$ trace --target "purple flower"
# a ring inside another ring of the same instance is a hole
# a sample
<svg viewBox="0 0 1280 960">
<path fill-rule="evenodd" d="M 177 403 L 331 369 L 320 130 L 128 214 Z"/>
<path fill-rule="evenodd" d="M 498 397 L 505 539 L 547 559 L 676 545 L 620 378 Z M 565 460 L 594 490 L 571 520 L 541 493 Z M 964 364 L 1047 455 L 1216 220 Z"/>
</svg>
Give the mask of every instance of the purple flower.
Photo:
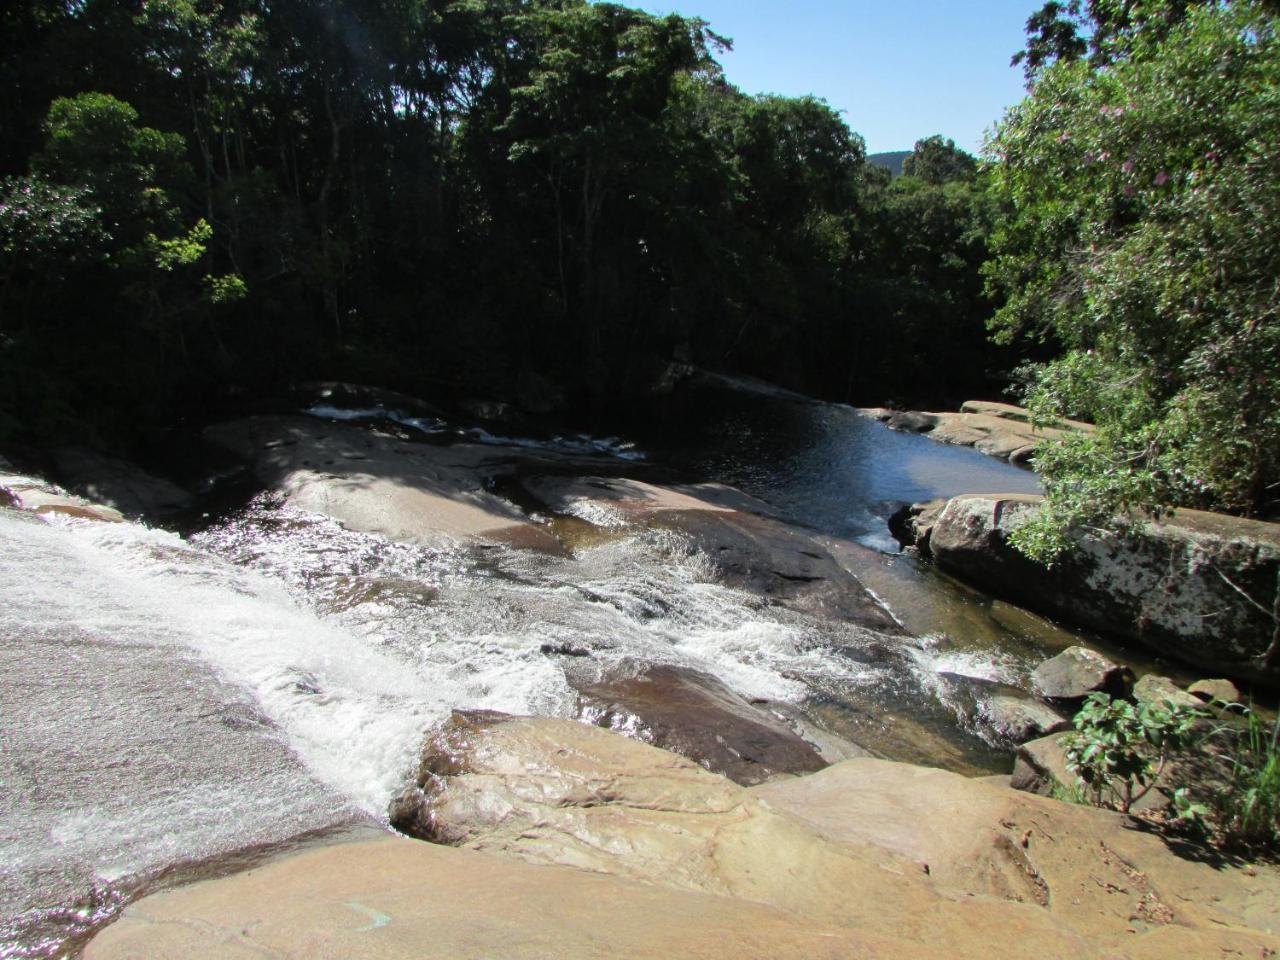
<svg viewBox="0 0 1280 960">
<path fill-rule="evenodd" d="M 1135 193 L 1135 189 L 1132 184 L 1128 184 L 1124 186 L 1123 191 L 1124 195 L 1128 197 L 1132 197 Z"/>
<path fill-rule="evenodd" d="M 1160 171 L 1155 177 L 1153 182 L 1155 186 L 1164 186 L 1169 180 L 1170 178 L 1166 171 Z"/>
<path fill-rule="evenodd" d="M 1133 172 L 1135 168 L 1135 163 L 1131 158 L 1122 164 L 1122 169 L 1124 173 L 1129 174 Z"/>
</svg>

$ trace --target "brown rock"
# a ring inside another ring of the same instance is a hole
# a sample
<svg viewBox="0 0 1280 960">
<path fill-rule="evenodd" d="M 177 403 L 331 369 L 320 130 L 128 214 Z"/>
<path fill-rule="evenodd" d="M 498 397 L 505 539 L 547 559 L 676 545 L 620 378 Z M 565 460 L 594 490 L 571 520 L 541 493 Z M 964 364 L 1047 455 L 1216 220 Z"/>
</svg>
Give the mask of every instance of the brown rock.
<svg viewBox="0 0 1280 960">
<path fill-rule="evenodd" d="M 982 711 L 984 718 L 1001 738 L 1016 743 L 1021 743 L 1062 731 L 1070 726 L 1070 722 L 1055 710 L 1035 701 L 1007 695 L 994 695 L 985 705 Z"/>
<path fill-rule="evenodd" d="M 1197 681 L 1188 688 L 1187 692 L 1193 695 L 1202 702 L 1225 704 L 1242 703 L 1241 694 L 1236 685 L 1225 679 L 1215 679 Z"/>
<path fill-rule="evenodd" d="M 1015 757 L 1015 764 L 1010 783 L 1012 789 L 1042 796 L 1070 799 L 1080 795 L 1083 788 L 1076 777 L 1066 766 L 1065 739 L 1060 735 L 1051 735 L 1020 745 Z"/>
<path fill-rule="evenodd" d="M 929 875 L 941 890 L 968 897 L 988 897 L 1036 905 L 1060 923 L 1087 938 L 1092 946 L 1083 956 L 1156 957 L 1161 946 L 1178 942 L 1189 956 L 1215 956 L 1218 933 L 1252 931 L 1244 940 L 1255 951 L 1272 950 L 1270 933 L 1280 918 L 1280 871 L 1272 868 L 1250 874 L 1243 864 L 1208 863 L 1201 854 L 1185 860 L 1172 854 L 1163 839 L 1131 829 L 1129 818 L 1088 807 L 1064 803 L 970 780 L 944 771 L 865 759 L 849 761 L 808 777 L 768 784 L 750 791 L 776 808 L 811 823 L 831 839 L 876 846 L 929 868 Z M 997 936 L 990 942 L 991 957 L 1035 955 Z"/>
<path fill-rule="evenodd" d="M 780 775 L 810 773 L 827 765 L 816 749 L 800 737 L 785 723 L 747 702 L 710 675 L 680 667 L 626 662 L 597 677 L 583 676 L 584 670 L 567 670 L 568 679 L 579 693 L 579 717 L 585 721 L 677 753 L 740 784 L 753 785 Z"/>
<path fill-rule="evenodd" d="M 1083 947 L 1078 938 L 1019 906 L 979 900 L 959 904 L 937 893 L 919 864 L 882 849 L 830 841 L 811 827 L 773 809 L 770 803 L 680 757 L 586 725 L 568 721 L 458 716 L 428 750 L 428 776 L 419 779 L 420 813 L 407 825 L 402 804 L 396 809 L 397 825 L 418 827 L 432 839 L 536 863 L 569 865 L 668 887 L 758 902 L 815 920 L 867 931 L 893 929 L 905 950 L 947 941 L 953 957 L 986 956 L 971 940 L 973 927 L 992 923 L 1036 940 L 1049 956 L 1072 956 Z"/>
<path fill-rule="evenodd" d="M 1133 681 L 1133 672 L 1084 647 L 1074 646 L 1037 667 L 1033 673 L 1033 682 L 1038 693 L 1048 700 L 1067 703 L 1078 702 L 1096 691 L 1119 697 L 1126 695 Z"/>
<path fill-rule="evenodd" d="M 1133 688 L 1133 697 L 1140 703 L 1164 704 L 1176 708 L 1197 708 L 1202 706 L 1202 700 L 1179 687 L 1170 678 L 1149 674 L 1142 677 Z"/>
<path fill-rule="evenodd" d="M 1275 870 L 1179 860 L 1160 839 L 1130 829 L 1117 816 L 984 785 L 945 772 L 870 760 L 852 760 L 816 774 L 745 790 L 681 758 L 579 723 L 488 717 L 463 721 L 448 762 L 432 775 L 435 812 L 464 850 L 385 839 L 309 851 L 243 874 L 149 897 L 89 945 L 88 960 L 225 956 L 416 958 L 509 957 L 525 960 L 560 958 L 787 958 L 897 960 L 1036 958 L 1267 956 L 1280 945 L 1267 931 L 1280 924 L 1280 888 Z"/>
<path fill-rule="evenodd" d="M 130 908 L 86 948 L 85 960 L 190 960 L 194 958 L 278 958 L 284 960 L 476 960 L 501 957 L 505 960 L 730 960 L 896 960 L 897 956 L 925 958 L 928 952 L 899 953 L 903 946 L 888 938 L 802 918 L 762 904 L 638 883 L 565 867 L 540 866 L 392 837 L 313 849 L 237 875 L 155 895 Z"/>
</svg>

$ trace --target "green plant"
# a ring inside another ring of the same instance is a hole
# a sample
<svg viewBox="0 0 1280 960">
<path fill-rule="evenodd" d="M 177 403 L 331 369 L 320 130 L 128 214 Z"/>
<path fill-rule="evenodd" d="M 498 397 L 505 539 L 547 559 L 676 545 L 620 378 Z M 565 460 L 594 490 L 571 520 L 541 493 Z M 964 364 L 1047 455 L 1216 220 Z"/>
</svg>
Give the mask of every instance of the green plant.
<svg viewBox="0 0 1280 960">
<path fill-rule="evenodd" d="M 1229 842 L 1244 845 L 1273 844 L 1280 840 L 1280 718 L 1270 730 L 1254 711 L 1248 709 L 1245 714 L 1245 727 L 1240 733 L 1232 761 L 1231 777 L 1227 786 L 1216 798 L 1214 813 L 1224 839 Z"/>
<path fill-rule="evenodd" d="M 1095 803 L 1111 805 L 1126 813 L 1155 786 L 1171 756 L 1192 746 L 1196 738 L 1195 727 L 1203 715 L 1199 710 L 1173 706 L 1167 703 L 1143 703 L 1137 705 L 1096 692 L 1089 697 L 1075 719 L 1075 732 L 1069 735 L 1066 745 L 1067 767 L 1077 775 Z"/>
</svg>

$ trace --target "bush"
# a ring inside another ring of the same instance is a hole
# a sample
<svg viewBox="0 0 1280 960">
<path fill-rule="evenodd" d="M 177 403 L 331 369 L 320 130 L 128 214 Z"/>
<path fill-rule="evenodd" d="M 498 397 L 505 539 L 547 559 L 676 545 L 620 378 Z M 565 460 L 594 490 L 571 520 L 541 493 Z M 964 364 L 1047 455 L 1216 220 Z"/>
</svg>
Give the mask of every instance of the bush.
<svg viewBox="0 0 1280 960">
<path fill-rule="evenodd" d="M 1127 812 L 1154 788 L 1165 794 L 1177 821 L 1193 825 L 1228 847 L 1273 848 L 1280 840 L 1280 720 L 1270 727 L 1252 710 L 1239 704 L 1226 705 L 1219 723 L 1209 726 L 1206 710 L 1162 704 L 1136 704 L 1093 693 L 1075 719 L 1075 732 L 1069 735 L 1066 748 L 1067 766 L 1079 778 L 1079 799 Z M 1171 760 L 1203 760 L 1206 754 L 1218 754 L 1228 772 L 1223 784 L 1198 784 L 1202 802 L 1192 802 L 1192 783 L 1158 783 L 1166 770 L 1188 769 L 1192 764 L 1170 767 Z M 1076 799 L 1072 784 L 1061 790 L 1060 799 Z"/>
<path fill-rule="evenodd" d="M 1163 704 L 1133 704 L 1096 692 L 1089 697 L 1075 719 L 1076 733 L 1069 735 L 1066 751 L 1067 765 L 1080 779 L 1096 804 L 1112 805 L 1126 813 L 1155 786 L 1172 755 L 1191 747 L 1195 739 L 1194 728 L 1203 715 L 1200 711 Z"/>
</svg>

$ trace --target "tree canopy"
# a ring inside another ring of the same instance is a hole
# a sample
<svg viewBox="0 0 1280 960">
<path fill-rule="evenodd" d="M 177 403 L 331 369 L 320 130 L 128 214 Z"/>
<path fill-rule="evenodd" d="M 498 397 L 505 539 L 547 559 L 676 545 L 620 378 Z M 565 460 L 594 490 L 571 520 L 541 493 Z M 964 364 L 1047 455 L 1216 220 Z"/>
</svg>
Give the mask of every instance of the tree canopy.
<svg viewBox="0 0 1280 960">
<path fill-rule="evenodd" d="M 1050 496 L 1050 510 L 1021 533 L 1023 547 L 1046 559 L 1064 547 L 1066 530 L 1130 511 L 1194 505 L 1263 516 L 1275 507 L 1280 480 L 1280 296 L 1280 40 L 1270 4 L 1240 0 L 1223 4 L 1136 4 L 1124 32 L 1110 35 L 1104 62 L 1060 58 L 1038 76 L 1026 101 L 1009 112 L 989 146 L 991 196 L 996 210 L 987 280 L 1006 299 L 993 321 L 999 338 L 1023 334 L 1050 340 L 1061 350 L 1059 358 L 1029 370 L 1027 400 L 1042 420 L 1072 416 L 1097 423 L 1096 434 L 1045 447 L 1038 461 Z"/>
<path fill-rule="evenodd" d="M 917 175 L 891 187 L 840 114 L 816 98 L 749 97 L 726 82 L 714 56 L 728 44 L 701 20 L 582 0 L 282 0 L 14 1 L 0 14 L 0 83 L 9 94 L 0 134 L 0 431 L 129 439 L 229 391 L 259 392 L 302 378 L 365 379 L 410 391 L 509 394 L 532 372 L 559 382 L 584 408 L 639 397 L 673 359 L 756 375 L 838 400 L 952 402 L 999 382 L 1004 361 L 980 347 L 986 306 L 977 276 L 972 160 L 939 137 L 920 141 Z M 938 379 L 927 369 L 937 345 L 954 336 L 979 345 L 970 364 Z"/>
</svg>

